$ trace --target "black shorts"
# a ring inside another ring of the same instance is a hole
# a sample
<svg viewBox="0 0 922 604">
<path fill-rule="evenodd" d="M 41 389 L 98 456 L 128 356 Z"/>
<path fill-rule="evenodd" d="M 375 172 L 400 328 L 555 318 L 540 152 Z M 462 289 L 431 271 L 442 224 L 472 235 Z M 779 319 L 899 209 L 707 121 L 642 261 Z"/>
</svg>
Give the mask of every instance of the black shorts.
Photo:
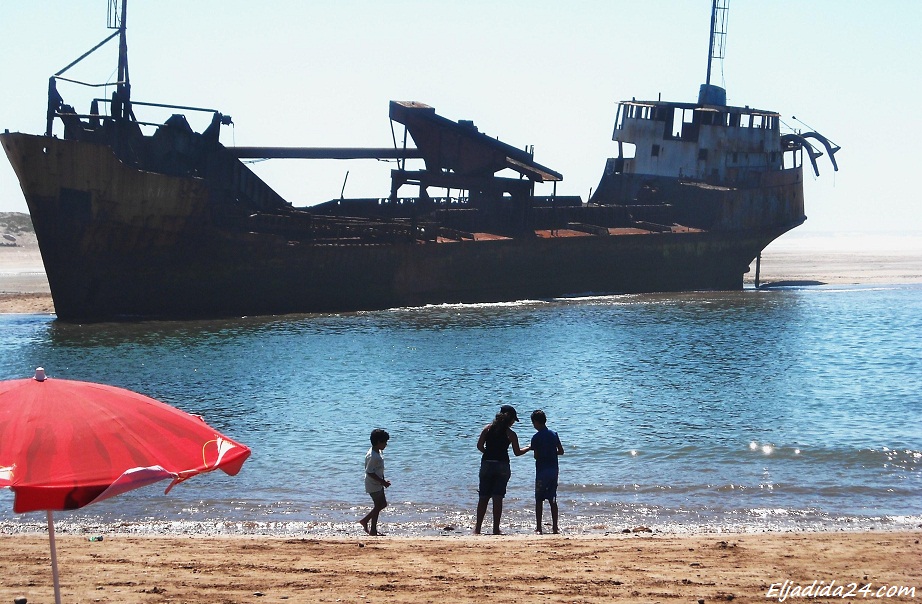
<svg viewBox="0 0 922 604">
<path fill-rule="evenodd" d="M 506 493 L 506 488 L 511 475 L 510 463 L 506 462 L 482 460 L 479 475 L 479 487 L 478 492 L 481 499 L 499 498 L 502 499 Z"/>
<path fill-rule="evenodd" d="M 550 470 L 545 470 L 536 473 L 535 490 L 535 497 L 537 501 L 547 500 L 552 502 L 556 501 L 558 482 L 558 472 L 555 468 Z"/>
</svg>

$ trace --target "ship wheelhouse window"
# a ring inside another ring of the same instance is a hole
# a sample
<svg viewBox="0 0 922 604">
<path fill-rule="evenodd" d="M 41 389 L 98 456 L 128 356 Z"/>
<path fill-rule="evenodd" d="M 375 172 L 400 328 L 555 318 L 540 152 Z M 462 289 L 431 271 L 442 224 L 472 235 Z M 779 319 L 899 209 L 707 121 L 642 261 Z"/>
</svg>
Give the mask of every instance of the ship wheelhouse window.
<svg viewBox="0 0 922 604">
<path fill-rule="evenodd" d="M 684 119 L 684 110 L 680 109 L 676 109 L 673 116 L 672 137 L 675 138 L 681 138 Z"/>
<path fill-rule="evenodd" d="M 727 114 L 713 111 L 701 111 L 700 114 L 700 121 L 701 125 L 726 126 L 727 124 Z"/>
<path fill-rule="evenodd" d="M 652 109 L 650 106 L 646 106 L 630 105 L 628 111 L 628 117 L 631 119 L 639 119 L 648 120 L 652 119 Z"/>
</svg>

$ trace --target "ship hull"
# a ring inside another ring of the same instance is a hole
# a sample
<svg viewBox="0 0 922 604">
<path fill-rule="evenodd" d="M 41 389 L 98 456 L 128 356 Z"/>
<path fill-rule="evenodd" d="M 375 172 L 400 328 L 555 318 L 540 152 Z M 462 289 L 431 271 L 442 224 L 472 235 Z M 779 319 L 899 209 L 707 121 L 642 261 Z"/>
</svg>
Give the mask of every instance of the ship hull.
<svg viewBox="0 0 922 604">
<path fill-rule="evenodd" d="M 249 230 L 225 219 L 213 188 L 201 178 L 169 176 L 126 167 L 103 145 L 13 133 L 0 136 L 21 183 L 36 231 L 58 318 L 72 322 L 126 318 L 186 318 L 363 310 L 445 303 L 494 302 L 588 294 L 740 289 L 750 262 L 770 241 L 798 224 L 728 231 L 657 232 L 597 236 L 499 238 L 486 241 L 322 242 L 293 239 L 278 233 Z"/>
</svg>

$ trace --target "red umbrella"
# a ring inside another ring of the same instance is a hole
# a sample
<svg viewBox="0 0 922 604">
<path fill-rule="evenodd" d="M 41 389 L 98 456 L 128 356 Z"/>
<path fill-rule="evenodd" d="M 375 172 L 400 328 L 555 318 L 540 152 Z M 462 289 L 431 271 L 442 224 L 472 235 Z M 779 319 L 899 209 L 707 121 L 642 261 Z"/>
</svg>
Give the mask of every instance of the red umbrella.
<svg viewBox="0 0 922 604">
<path fill-rule="evenodd" d="M 229 475 L 236 475 L 250 454 L 249 448 L 218 433 L 199 416 L 191 415 L 154 399 L 125 389 L 94 383 L 47 378 L 40 367 L 33 378 L 0 382 L 0 488 L 9 487 L 14 493 L 14 511 L 18 513 L 47 509 L 56 602 L 60 602 L 55 551 L 52 511 L 76 509 L 121 493 L 166 479 L 172 479 L 166 491 L 193 476 L 220 468 Z"/>
</svg>

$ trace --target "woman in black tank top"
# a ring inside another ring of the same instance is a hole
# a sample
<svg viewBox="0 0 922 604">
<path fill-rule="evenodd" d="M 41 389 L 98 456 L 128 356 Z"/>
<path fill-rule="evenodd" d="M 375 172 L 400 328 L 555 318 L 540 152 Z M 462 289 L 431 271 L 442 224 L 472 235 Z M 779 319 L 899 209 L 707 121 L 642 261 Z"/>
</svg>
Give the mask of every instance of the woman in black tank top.
<svg viewBox="0 0 922 604">
<path fill-rule="evenodd" d="M 483 454 L 479 474 L 479 497 L 477 509 L 477 517 L 474 533 L 480 534 L 489 501 L 493 499 L 493 534 L 501 534 L 500 527 L 503 500 L 511 473 L 508 449 L 511 444 L 514 455 L 519 456 L 528 452 L 531 447 L 520 448 L 516 433 L 511 429 L 511 425 L 518 419 L 515 409 L 508 405 L 504 405 L 491 423 L 484 427 L 478 440 L 477 447 Z"/>
</svg>

